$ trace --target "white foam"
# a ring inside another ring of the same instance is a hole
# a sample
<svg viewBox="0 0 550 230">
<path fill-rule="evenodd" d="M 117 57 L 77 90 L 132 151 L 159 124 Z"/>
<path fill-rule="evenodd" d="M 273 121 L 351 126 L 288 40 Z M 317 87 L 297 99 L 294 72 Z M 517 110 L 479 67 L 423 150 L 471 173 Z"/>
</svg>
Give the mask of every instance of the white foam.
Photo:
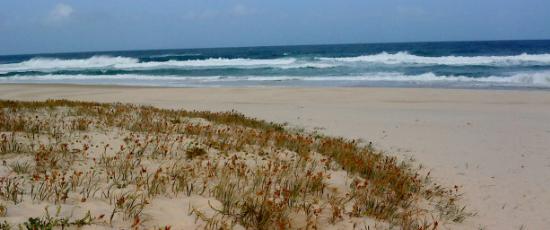
<svg viewBox="0 0 550 230">
<path fill-rule="evenodd" d="M 381 73 L 368 75 L 358 76 L 330 77 L 308 77 L 300 80 L 319 81 L 378 81 L 401 82 L 447 82 L 451 83 L 455 82 L 474 83 L 488 83 L 523 86 L 531 86 L 550 87 L 550 72 L 536 72 L 532 73 L 519 73 L 509 76 L 496 76 L 478 77 L 476 78 L 464 76 L 447 76 L 437 75 L 433 73 L 427 73 L 416 75 L 404 75 L 400 73 Z"/>
<path fill-rule="evenodd" d="M 217 58 L 186 60 L 177 60 L 142 62 L 135 58 L 124 57 L 96 56 L 84 59 L 35 58 L 18 63 L 0 64 L 0 73 L 35 71 L 50 72 L 60 70 L 107 69 L 130 70 L 142 70 L 176 68 L 218 68 L 222 67 L 243 68 L 278 68 L 282 69 L 305 68 L 330 68 L 340 66 L 354 65 L 367 63 L 368 64 L 403 65 L 411 64 L 432 65 L 481 65 L 502 66 L 525 65 L 550 65 L 550 54 L 523 54 L 511 56 L 471 56 L 473 57 L 459 56 L 429 57 L 413 55 L 406 52 L 400 52 L 392 54 L 384 52 L 379 54 L 350 57 L 341 57 L 337 58 L 321 57 L 310 60 L 299 59 L 290 57 L 269 59 L 225 58 Z"/>
<path fill-rule="evenodd" d="M 152 62 L 130 63 L 120 63 L 113 66 L 117 69 L 152 69 L 159 68 L 182 67 L 235 67 L 239 66 L 243 67 L 252 66 L 264 66 L 268 67 L 275 66 L 275 67 L 280 66 L 290 65 L 295 63 L 296 59 L 292 58 L 270 59 L 251 59 L 237 58 L 233 59 L 219 58 L 208 58 L 210 59 L 194 60 L 186 60 L 184 61 L 172 60 L 161 62 Z"/>
<path fill-rule="evenodd" d="M 187 82 L 216 82 L 253 81 L 351 81 L 355 82 L 364 81 L 410 82 L 427 83 L 433 82 L 438 83 L 447 83 L 451 84 L 456 83 L 485 83 L 489 85 L 523 86 L 528 87 L 550 87 L 550 72 L 529 72 L 519 73 L 509 76 L 492 76 L 475 78 L 463 76 L 442 76 L 429 73 L 414 75 L 404 75 L 400 73 L 384 72 L 358 76 L 328 76 L 324 77 L 302 76 L 184 76 L 164 76 L 144 75 L 130 74 L 108 75 L 56 75 L 52 74 L 36 76 L 18 75 L 0 78 L 0 82 L 10 83 L 30 83 L 34 82 L 39 83 L 47 82 L 58 83 L 63 83 L 68 81 L 74 83 L 84 82 L 99 83 L 103 81 L 120 82 L 131 85 L 146 85 L 155 82 L 155 85 L 168 85 L 172 82 L 184 83 Z"/>
<path fill-rule="evenodd" d="M 122 57 L 100 56 L 95 56 L 85 59 L 68 59 L 46 58 L 33 58 L 29 60 L 18 63 L 2 64 L 0 66 L 0 71 L 3 72 L 30 71 L 59 70 L 66 69 L 82 69 L 105 68 L 110 67 L 116 65 L 133 64 L 138 63 L 138 60 L 134 58 Z"/>
<path fill-rule="evenodd" d="M 543 64 L 545 65 L 550 64 L 550 54 L 523 54 L 511 56 L 450 56 L 432 57 L 412 55 L 407 52 L 402 52 L 392 53 L 382 52 L 382 53 L 371 55 L 365 55 L 353 57 L 343 57 L 331 58 L 323 57 L 317 59 L 319 60 L 331 62 L 356 62 L 378 63 L 394 65 L 405 64 L 415 64 L 438 65 L 486 65 L 505 66 L 531 64 Z"/>
<path fill-rule="evenodd" d="M 314 62 L 303 62 L 293 58 L 261 59 L 256 59 L 236 58 L 232 59 L 222 58 L 216 58 L 189 60 L 177 60 L 142 62 L 135 58 L 102 56 L 95 56 L 85 59 L 64 59 L 42 58 L 35 58 L 18 63 L 4 64 L 0 64 L 0 73 L 32 71 L 38 71 L 49 72 L 59 70 L 107 69 L 132 70 L 142 70 L 191 67 L 194 68 L 210 68 L 225 67 L 248 68 L 279 68 L 283 69 L 302 68 L 327 68 L 334 67 L 334 64 Z"/>
<path fill-rule="evenodd" d="M 155 69 L 172 68 L 197 67 L 208 68 L 225 67 L 248 68 L 279 68 L 283 69 L 304 68 L 329 68 L 337 66 L 333 64 L 314 62 L 304 62 L 300 61 L 295 58 L 260 59 L 253 59 L 237 58 L 233 59 L 219 58 L 208 58 L 210 59 L 187 60 L 183 61 L 171 60 L 160 62 L 151 62 L 129 63 L 117 64 L 112 67 L 119 69 L 127 69 L 140 70 Z"/>
</svg>

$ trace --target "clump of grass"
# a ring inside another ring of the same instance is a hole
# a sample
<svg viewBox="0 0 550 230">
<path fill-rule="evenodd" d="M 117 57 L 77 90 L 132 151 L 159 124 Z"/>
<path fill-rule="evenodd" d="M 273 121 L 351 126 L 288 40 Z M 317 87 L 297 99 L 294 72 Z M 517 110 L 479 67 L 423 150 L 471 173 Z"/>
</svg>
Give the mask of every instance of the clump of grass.
<svg viewBox="0 0 550 230">
<path fill-rule="evenodd" d="M 0 222 L 0 230 L 11 230 L 12 228 L 11 224 L 9 223 L 5 220 L 2 222 Z"/>
<path fill-rule="evenodd" d="M 121 213 L 125 219 L 133 219 L 135 220 L 139 218 L 145 207 L 149 203 L 145 197 L 135 193 L 131 193 L 127 192 L 119 195 L 115 199 L 115 204 L 110 216 L 109 221 L 111 224 L 116 214 Z"/>
<path fill-rule="evenodd" d="M 15 204 L 22 202 L 24 191 L 23 183 L 21 179 L 13 178 L 0 178 L 0 197 L 4 199 L 12 202 Z"/>
<path fill-rule="evenodd" d="M 16 153 L 20 153 L 24 151 L 23 146 L 23 144 L 17 141 L 15 132 L 10 133 L 12 134 L 8 134 L 2 133 L 0 136 L 0 154 Z M 18 130 L 18 128 L 14 128 L 13 130 Z"/>
<path fill-rule="evenodd" d="M 14 172 L 18 174 L 26 174 L 30 172 L 31 164 L 27 162 L 22 162 L 16 161 L 9 165 L 10 167 L 13 171 Z"/>
<path fill-rule="evenodd" d="M 46 201 L 51 201 L 57 204 L 62 202 L 63 204 L 69 198 L 69 194 L 71 185 L 65 179 L 65 175 L 57 172 L 59 171 L 54 171 L 48 174 L 46 173 L 41 175 L 39 174 L 35 174 L 32 182 L 31 183 L 31 187 L 29 195 L 33 200 Z"/>
<path fill-rule="evenodd" d="M 189 210 L 190 210 L 189 215 L 195 215 L 197 220 L 201 219 L 200 220 L 206 223 L 206 224 L 203 229 L 210 230 L 225 230 L 234 229 L 236 223 L 230 219 L 226 218 L 222 215 L 215 215 L 211 217 L 209 217 L 203 212 L 199 210 L 194 207 L 190 207 Z"/>
<path fill-rule="evenodd" d="M 7 214 L 7 207 L 3 204 L 0 203 L 0 217 L 5 217 Z M 0 229 L 2 229 L 1 227 Z"/>
<path fill-rule="evenodd" d="M 68 228 L 80 228 L 86 225 L 91 225 L 94 219 L 89 211 L 87 212 L 85 216 L 79 219 L 73 220 L 63 217 L 59 217 L 60 207 L 58 207 L 55 216 L 50 216 L 50 215 L 46 206 L 46 215 L 43 217 L 30 217 L 27 221 L 22 224 L 26 229 L 33 230 L 45 230 L 57 228 L 63 229 Z"/>
<path fill-rule="evenodd" d="M 186 150 L 186 156 L 188 159 L 192 159 L 194 158 L 203 156 L 207 154 L 206 150 L 200 147 L 195 146 Z"/>
<path fill-rule="evenodd" d="M 81 117 L 78 118 L 72 121 L 72 129 L 74 130 L 83 131 L 87 131 L 91 122 L 88 119 Z"/>
</svg>

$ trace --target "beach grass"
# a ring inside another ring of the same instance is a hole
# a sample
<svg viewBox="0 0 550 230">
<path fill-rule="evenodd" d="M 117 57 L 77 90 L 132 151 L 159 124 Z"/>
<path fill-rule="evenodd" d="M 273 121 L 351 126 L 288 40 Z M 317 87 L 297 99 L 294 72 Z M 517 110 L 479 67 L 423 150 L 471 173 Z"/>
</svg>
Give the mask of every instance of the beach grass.
<svg viewBox="0 0 550 230">
<path fill-rule="evenodd" d="M 0 181 L 1 226 L 26 228 L 95 226 L 133 228 L 179 229 L 183 226 L 204 229 L 305 229 L 356 228 L 436 229 L 445 225 L 461 222 L 470 215 L 460 201 L 461 195 L 459 186 L 448 187 L 434 183 L 427 171 L 410 162 L 385 153 L 359 141 L 296 130 L 284 125 L 247 117 L 234 111 L 226 112 L 193 111 L 160 109 L 155 107 L 116 103 L 111 104 L 62 100 L 47 100 L 34 102 L 0 101 L 0 156 L 3 162 Z M 180 209 L 164 209 L 155 204 L 167 199 L 188 204 Z M 175 212 L 181 220 L 167 220 L 157 215 L 161 212 Z"/>
</svg>

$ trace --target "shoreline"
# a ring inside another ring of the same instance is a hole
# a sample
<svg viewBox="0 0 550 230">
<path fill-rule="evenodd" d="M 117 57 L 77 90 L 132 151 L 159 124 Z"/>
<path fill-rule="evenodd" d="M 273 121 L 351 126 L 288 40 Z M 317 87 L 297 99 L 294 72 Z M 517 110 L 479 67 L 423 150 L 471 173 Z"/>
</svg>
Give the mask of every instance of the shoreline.
<svg viewBox="0 0 550 230">
<path fill-rule="evenodd" d="M 490 229 L 517 229 L 523 226 L 529 229 L 540 229 L 550 225 L 549 211 L 550 203 L 550 157 L 548 153 L 550 136 L 550 92 L 543 90 L 494 90 L 472 89 L 347 87 L 325 88 L 261 87 L 231 88 L 183 88 L 161 87 L 47 84 L 1 84 L 0 89 L 0 99 L 21 100 L 43 100 L 49 98 L 104 102 L 124 102 L 150 105 L 172 109 L 177 108 L 219 111 L 235 110 L 249 116 L 281 123 L 288 122 L 290 126 L 320 131 L 329 135 L 358 138 L 373 142 L 380 149 L 404 158 L 413 157 L 416 161 L 432 170 L 436 180 L 445 185 L 460 185 L 465 193 L 464 205 L 479 214 L 456 228 L 470 229 L 484 226 Z"/>
<path fill-rule="evenodd" d="M 68 83 L 15 83 L 9 82 L 7 83 L 1 83 L 0 85 L 25 86 L 38 86 L 61 87 L 76 88 L 74 87 L 93 88 L 114 88 L 159 89 L 391 89 L 432 90 L 445 90 L 476 91 L 507 91 L 530 92 L 550 92 L 550 88 L 546 87 L 505 87 L 501 86 L 497 87 L 443 87 L 421 86 L 389 86 L 369 85 L 341 86 L 288 86 L 266 85 L 234 86 L 172 86 L 150 85 L 100 84 L 90 84 Z"/>
</svg>

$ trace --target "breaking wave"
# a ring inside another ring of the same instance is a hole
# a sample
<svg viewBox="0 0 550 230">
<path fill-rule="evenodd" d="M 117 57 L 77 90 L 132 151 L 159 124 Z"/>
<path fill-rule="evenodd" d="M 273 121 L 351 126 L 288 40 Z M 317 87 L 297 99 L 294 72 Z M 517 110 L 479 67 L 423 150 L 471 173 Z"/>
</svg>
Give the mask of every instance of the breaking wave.
<svg viewBox="0 0 550 230">
<path fill-rule="evenodd" d="M 457 53 L 450 54 L 454 48 L 441 50 L 436 56 L 412 54 L 405 51 L 389 53 L 390 52 L 334 51 L 322 49 L 321 52 L 282 52 L 275 50 L 269 52 L 244 50 L 218 52 L 202 51 L 155 53 L 111 53 L 85 57 L 91 54 L 60 54 L 47 57 L 35 56 L 0 59 L 0 82 L 55 83 L 84 83 L 142 85 L 185 85 L 191 82 L 198 84 L 216 82 L 221 85 L 256 84 L 268 84 L 273 83 L 291 86 L 295 83 L 303 85 L 359 85 L 374 82 L 386 82 L 398 84 L 425 84 L 458 85 L 462 86 L 477 85 L 550 88 L 550 53 L 548 49 L 536 50 L 522 50 L 515 55 L 497 56 L 492 54 L 507 51 L 498 49 L 490 52 L 482 52 L 477 56 L 461 56 Z M 538 54 L 520 52 L 542 52 Z"/>
<path fill-rule="evenodd" d="M 161 69 L 193 67 L 213 68 L 220 67 L 232 67 L 251 68 L 255 67 L 288 69 L 297 68 L 329 68 L 335 65 L 325 63 L 307 62 L 299 61 L 295 58 L 261 59 L 256 59 L 236 58 L 232 59 L 224 58 L 210 58 L 206 59 L 158 61 L 140 62 L 138 58 L 102 56 L 94 56 L 86 59 L 33 58 L 29 60 L 18 63 L 0 64 L 0 73 L 35 71 L 42 71 L 46 72 L 60 70 L 75 70 L 98 69 L 118 69 L 122 70 L 141 69 L 145 70 L 152 69 Z"/>
<path fill-rule="evenodd" d="M 389 53 L 383 52 L 378 54 L 349 57 L 322 57 L 306 58 L 290 57 L 267 59 L 229 58 L 215 58 L 184 60 L 150 61 L 142 62 L 137 58 L 126 57 L 96 56 L 84 59 L 64 59 L 39 57 L 17 63 L 0 64 L 0 73 L 35 71 L 50 72 L 60 70 L 112 69 L 125 70 L 141 70 L 183 68 L 221 68 L 225 67 L 238 68 L 272 68 L 285 69 L 308 68 L 329 68 L 341 66 L 349 66 L 356 67 L 360 63 L 387 65 L 409 65 L 413 64 L 426 65 L 474 66 L 505 66 L 550 65 L 550 54 L 523 54 L 511 56 L 449 56 L 433 57 L 412 55 L 406 52 Z"/>
<path fill-rule="evenodd" d="M 550 87 L 550 72 L 519 73 L 509 76 L 468 77 L 464 76 L 442 76 L 431 73 L 427 73 L 415 75 L 405 75 L 398 73 L 387 72 L 366 75 L 354 76 L 320 76 L 316 77 L 308 76 L 176 76 L 174 75 L 162 76 L 131 74 L 105 75 L 58 75 L 52 74 L 36 76 L 22 76 L 18 75 L 0 78 L 0 82 L 11 83 L 40 82 L 62 83 L 73 81 L 88 81 L 92 82 L 107 81 L 110 83 L 120 83 L 132 85 L 168 85 L 175 83 L 180 83 L 184 85 L 187 82 L 215 82 L 256 81 L 322 81 L 345 82 L 406 82 L 425 83 L 448 83 L 451 85 L 454 83 L 465 83 L 472 84 L 481 83 L 493 86 L 507 86 Z"/>
<path fill-rule="evenodd" d="M 371 55 L 366 55 L 351 57 L 338 57 L 334 58 L 326 57 L 317 58 L 322 61 L 341 62 L 357 62 L 378 63 L 395 65 L 404 64 L 444 65 L 457 65 L 461 66 L 470 65 L 509 66 L 518 65 L 550 65 L 550 54 L 528 54 L 524 53 L 519 55 L 509 56 L 445 56 L 433 57 L 412 55 L 407 52 L 401 52 L 393 53 L 382 52 L 382 53 Z"/>
</svg>

